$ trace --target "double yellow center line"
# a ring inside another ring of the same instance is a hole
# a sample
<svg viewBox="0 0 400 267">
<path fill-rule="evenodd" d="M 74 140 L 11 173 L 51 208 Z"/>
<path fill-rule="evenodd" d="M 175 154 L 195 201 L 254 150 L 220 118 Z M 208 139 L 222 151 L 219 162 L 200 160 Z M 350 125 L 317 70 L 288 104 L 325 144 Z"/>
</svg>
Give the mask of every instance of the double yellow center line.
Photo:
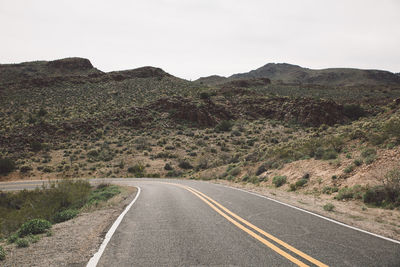
<svg viewBox="0 0 400 267">
<path fill-rule="evenodd" d="M 270 248 L 277 253 L 299 266 L 310 266 L 303 262 L 286 252 L 255 232 L 250 229 L 252 229 L 256 231 L 264 236 L 280 245 L 286 249 L 306 260 L 318 266 L 323 267 L 327 267 L 327 265 L 317 260 L 293 247 L 283 241 L 268 233 L 247 221 L 236 214 L 232 212 L 211 198 L 199 191 L 188 186 L 177 184 L 169 183 L 183 188 L 194 194 L 222 216 L 237 227 L 245 232 L 265 245 Z M 246 225 L 247 227 L 243 226 Z"/>
</svg>

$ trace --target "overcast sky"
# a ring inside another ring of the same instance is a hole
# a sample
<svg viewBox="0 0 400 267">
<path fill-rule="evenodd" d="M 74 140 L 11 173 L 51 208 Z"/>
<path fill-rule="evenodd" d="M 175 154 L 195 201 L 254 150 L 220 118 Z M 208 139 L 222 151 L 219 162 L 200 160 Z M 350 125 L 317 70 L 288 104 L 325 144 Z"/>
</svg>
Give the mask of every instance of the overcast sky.
<svg viewBox="0 0 400 267">
<path fill-rule="evenodd" d="M 130 69 L 143 66 L 157 66 L 178 77 L 193 79 L 214 74 L 225 76 L 254 69 L 270 62 L 284 62 L 311 68 L 344 67 L 383 69 L 400 73 L 400 0 L 204 0 L 115 0 L 111 1 L 95 0 L 0 0 L 0 63 L 16 63 L 35 60 L 50 60 L 75 56 L 89 58 L 93 65 L 103 71 Z"/>
</svg>

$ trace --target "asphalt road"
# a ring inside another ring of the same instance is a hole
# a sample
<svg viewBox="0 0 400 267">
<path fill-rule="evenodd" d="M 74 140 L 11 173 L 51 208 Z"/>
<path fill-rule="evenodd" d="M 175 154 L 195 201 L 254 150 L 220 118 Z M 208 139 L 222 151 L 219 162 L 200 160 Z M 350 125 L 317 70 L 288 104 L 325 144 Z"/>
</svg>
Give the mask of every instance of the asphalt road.
<svg viewBox="0 0 400 267">
<path fill-rule="evenodd" d="M 210 183 L 183 180 L 147 179 L 110 179 L 110 181 L 141 187 L 141 192 L 135 203 L 126 214 L 107 245 L 99 261 L 97 266 L 297 266 L 400 266 L 400 244 L 393 242 L 334 223 L 324 219 L 249 193 Z M 34 181 L 23 184 L 0 184 L 0 189 L 9 189 L 32 188 L 36 185 Z"/>
</svg>

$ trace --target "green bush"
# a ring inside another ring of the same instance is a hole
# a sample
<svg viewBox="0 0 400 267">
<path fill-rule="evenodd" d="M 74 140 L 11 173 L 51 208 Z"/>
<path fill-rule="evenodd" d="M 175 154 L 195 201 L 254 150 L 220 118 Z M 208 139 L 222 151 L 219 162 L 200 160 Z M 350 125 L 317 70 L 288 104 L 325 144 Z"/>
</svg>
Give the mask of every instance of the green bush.
<svg viewBox="0 0 400 267">
<path fill-rule="evenodd" d="M 363 164 L 363 160 L 361 159 L 355 159 L 353 162 L 355 166 L 361 166 Z"/>
<path fill-rule="evenodd" d="M 336 194 L 335 199 L 341 200 L 352 199 L 361 199 L 363 194 L 364 189 L 359 185 L 356 185 L 352 187 L 346 187 L 339 190 L 337 196 Z"/>
<path fill-rule="evenodd" d="M 364 159 L 365 158 L 373 156 L 376 156 L 377 152 L 376 149 L 372 148 L 366 148 L 362 150 L 361 155 Z"/>
<path fill-rule="evenodd" d="M 338 153 L 333 149 L 329 149 L 325 151 L 324 151 L 322 155 L 322 159 L 324 160 L 328 160 L 335 159 L 338 157 Z"/>
<path fill-rule="evenodd" d="M 308 183 L 308 179 L 303 178 L 297 181 L 296 182 L 295 184 L 296 188 L 302 187 Z"/>
<path fill-rule="evenodd" d="M 185 160 L 181 160 L 178 165 L 180 168 L 185 169 L 192 169 L 193 167 L 190 163 L 189 161 Z"/>
<path fill-rule="evenodd" d="M 335 207 L 333 204 L 329 203 L 328 203 L 324 205 L 323 208 L 325 211 L 333 211 Z"/>
<path fill-rule="evenodd" d="M 369 165 L 375 161 L 376 157 L 377 156 L 370 155 L 372 156 L 367 156 L 364 161 L 365 161 L 365 164 Z"/>
<path fill-rule="evenodd" d="M 383 129 L 384 127 L 384 131 L 388 134 L 395 137 L 400 137 L 400 118 L 396 117 L 398 118 L 394 117 L 396 118 L 392 118 L 385 123 Z"/>
<path fill-rule="evenodd" d="M 18 248 L 29 247 L 29 240 L 26 238 L 21 238 L 17 240 L 16 243 L 16 244 Z"/>
<path fill-rule="evenodd" d="M 55 214 L 53 220 L 54 223 L 58 223 L 66 221 L 71 219 L 77 216 L 79 212 L 79 210 L 75 209 L 69 209 L 62 211 Z"/>
<path fill-rule="evenodd" d="M 172 166 L 168 163 L 166 163 L 164 167 L 165 170 L 169 170 L 167 171 L 173 170 Z"/>
<path fill-rule="evenodd" d="M 19 236 L 22 237 L 23 237 L 30 234 L 38 234 L 46 232 L 46 230 L 51 228 L 52 224 L 48 221 L 43 219 L 33 219 L 23 224 L 20 228 L 18 232 Z"/>
<path fill-rule="evenodd" d="M 344 173 L 351 173 L 354 169 L 354 165 L 350 165 L 348 166 L 344 169 Z"/>
<path fill-rule="evenodd" d="M 366 115 L 364 108 L 357 104 L 345 104 L 343 108 L 344 114 L 347 117 L 353 120 L 356 120 Z"/>
<path fill-rule="evenodd" d="M 145 166 L 142 164 L 138 163 L 133 166 L 129 167 L 127 171 L 130 173 L 134 174 L 137 177 L 145 176 L 144 175 Z"/>
<path fill-rule="evenodd" d="M 220 122 L 215 128 L 216 131 L 219 132 L 226 132 L 231 131 L 232 127 L 233 127 L 233 123 L 230 121 L 224 120 Z"/>
<path fill-rule="evenodd" d="M 0 175 L 5 175 L 11 172 L 15 169 L 15 164 L 13 160 L 8 158 L 0 158 Z"/>
<path fill-rule="evenodd" d="M 6 253 L 3 247 L 0 245 L 0 261 L 4 260 L 6 257 Z"/>
<path fill-rule="evenodd" d="M 13 233 L 15 234 L 10 235 L 7 240 L 7 242 L 11 244 L 16 242 L 18 239 L 19 238 L 18 233 Z"/>
<path fill-rule="evenodd" d="M 384 186 L 380 185 L 381 186 L 377 186 L 367 189 L 363 196 L 363 202 L 365 203 L 372 204 L 378 206 L 382 206 L 387 198 L 387 194 L 385 189 Z"/>
<path fill-rule="evenodd" d="M 273 178 L 272 183 L 277 187 L 279 187 L 286 183 L 287 179 L 287 177 L 285 176 L 276 176 L 274 177 Z"/>
<path fill-rule="evenodd" d="M 118 186 L 114 185 L 108 185 L 108 186 L 97 188 L 96 190 L 92 191 L 89 197 L 88 202 L 89 205 L 95 205 L 100 202 L 102 201 L 106 201 L 111 198 L 121 193 L 121 192 Z"/>
<path fill-rule="evenodd" d="M 20 172 L 22 173 L 26 173 L 33 170 L 34 169 L 30 166 L 26 165 L 20 167 Z"/>
</svg>

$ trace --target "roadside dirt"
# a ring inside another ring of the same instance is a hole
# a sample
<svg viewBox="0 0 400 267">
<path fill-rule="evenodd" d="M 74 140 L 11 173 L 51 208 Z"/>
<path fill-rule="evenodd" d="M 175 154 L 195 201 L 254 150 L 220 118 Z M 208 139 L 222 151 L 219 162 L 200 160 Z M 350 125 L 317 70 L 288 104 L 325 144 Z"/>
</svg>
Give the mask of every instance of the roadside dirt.
<svg viewBox="0 0 400 267">
<path fill-rule="evenodd" d="M 316 213 L 335 220 L 364 230 L 400 241 L 400 210 L 387 210 L 379 208 L 374 208 L 368 207 L 360 201 L 342 201 L 334 200 L 332 195 L 322 195 L 317 196 L 311 195 L 306 195 L 300 192 L 287 192 L 280 189 L 253 185 L 255 184 L 236 183 L 224 180 L 213 180 L 209 182 L 225 185 L 246 190 L 252 192 L 257 193 L 288 204 Z M 333 211 L 324 211 L 323 206 L 328 203 L 332 203 L 335 207 Z"/>
<path fill-rule="evenodd" d="M 53 225 L 52 229 L 53 235 L 48 237 L 44 236 L 36 243 L 31 244 L 28 248 L 16 248 L 15 245 L 6 245 L 5 249 L 7 253 L 6 260 L 0 263 L 1 266 L 85 266 L 94 253 L 96 253 L 105 235 L 110 227 L 126 206 L 132 201 L 136 194 L 136 188 L 132 187 L 123 187 L 123 192 L 105 203 L 99 207 L 94 208 L 85 211 L 75 218 L 65 222 Z"/>
</svg>

